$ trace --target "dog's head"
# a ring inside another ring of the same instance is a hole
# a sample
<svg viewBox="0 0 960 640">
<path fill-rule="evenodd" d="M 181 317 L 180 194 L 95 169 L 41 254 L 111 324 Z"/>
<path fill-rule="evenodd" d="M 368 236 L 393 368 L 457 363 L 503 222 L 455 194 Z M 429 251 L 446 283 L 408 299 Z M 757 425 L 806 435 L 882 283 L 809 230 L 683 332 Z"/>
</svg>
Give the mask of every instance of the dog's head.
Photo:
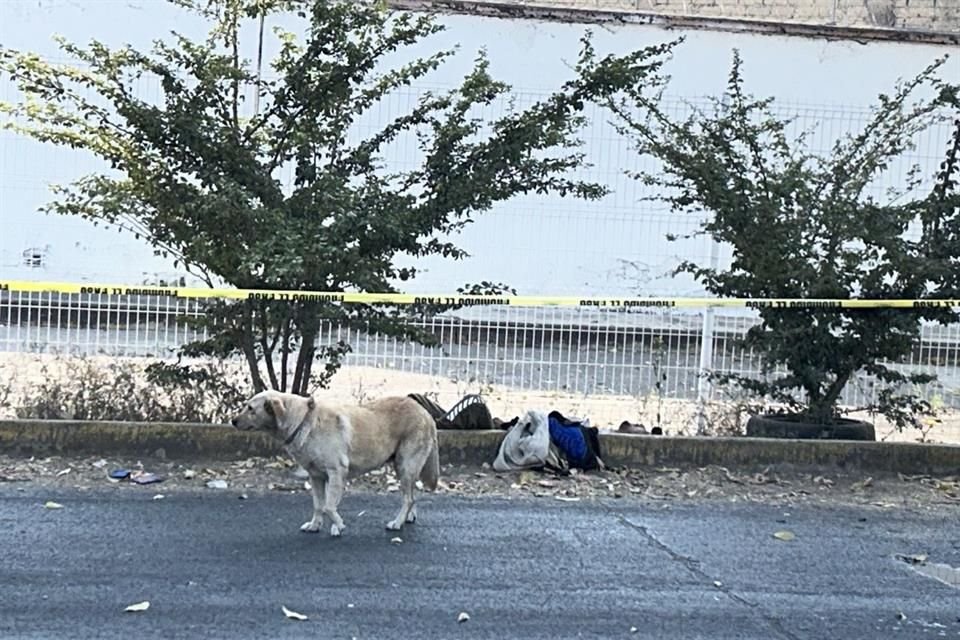
<svg viewBox="0 0 960 640">
<path fill-rule="evenodd" d="M 249 399 L 242 410 L 230 422 L 236 428 L 242 430 L 258 430 L 277 433 L 283 435 L 300 425 L 315 405 L 313 397 L 304 397 L 272 390 L 267 390 L 258 393 Z"/>
</svg>

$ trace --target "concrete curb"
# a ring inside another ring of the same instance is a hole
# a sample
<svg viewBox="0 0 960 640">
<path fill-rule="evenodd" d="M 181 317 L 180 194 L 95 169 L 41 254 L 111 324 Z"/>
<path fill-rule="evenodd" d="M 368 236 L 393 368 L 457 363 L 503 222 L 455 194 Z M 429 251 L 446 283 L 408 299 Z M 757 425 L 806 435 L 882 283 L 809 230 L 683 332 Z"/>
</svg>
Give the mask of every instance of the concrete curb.
<svg viewBox="0 0 960 640">
<path fill-rule="evenodd" d="M 770 465 L 801 467 L 834 467 L 854 470 L 936 474 L 960 474 L 960 446 L 852 441 L 644 436 L 602 433 L 601 440 L 605 463 L 612 466 L 717 465 L 735 467 L 762 467 Z M 279 443 L 262 433 L 240 432 L 223 425 L 112 422 L 88 421 L 0 420 L 0 454 L 22 456 L 71 455 L 78 454 L 226 460 L 283 453 Z M 503 435 L 503 431 L 461 431 L 441 430 L 440 435 L 441 463 L 477 465 L 494 460 Z"/>
</svg>

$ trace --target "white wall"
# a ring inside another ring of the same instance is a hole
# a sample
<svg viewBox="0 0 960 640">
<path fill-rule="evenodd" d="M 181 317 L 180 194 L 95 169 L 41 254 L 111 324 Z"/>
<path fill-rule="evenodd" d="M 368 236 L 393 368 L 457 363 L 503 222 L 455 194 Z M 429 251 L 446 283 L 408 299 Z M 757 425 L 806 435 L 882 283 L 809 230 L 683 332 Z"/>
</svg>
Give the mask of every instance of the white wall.
<svg viewBox="0 0 960 640">
<path fill-rule="evenodd" d="M 640 202 L 641 188 L 623 176 L 622 170 L 640 166 L 625 141 L 618 139 L 599 112 L 585 135 L 589 157 L 595 166 L 582 175 L 608 183 L 616 192 L 598 204 L 552 198 L 525 198 L 501 205 L 465 230 L 460 242 L 474 257 L 459 263 L 426 261 L 426 272 L 406 289 L 418 292 L 441 292 L 482 279 L 507 281 L 524 294 L 695 294 L 700 291 L 691 282 L 662 276 L 683 255 L 705 258 L 709 250 L 704 242 L 666 243 L 663 235 L 691 229 L 690 224 Z M 692 99 L 722 91 L 733 46 L 742 50 L 748 87 L 755 94 L 776 96 L 787 113 L 799 112 L 801 126 L 823 125 L 822 133 L 814 137 L 824 147 L 837 135 L 860 123 L 877 93 L 890 90 L 897 77 L 915 75 L 946 49 L 912 44 L 835 42 L 692 30 L 671 64 L 673 95 Z M 83 221 L 43 216 L 35 211 L 50 199 L 48 184 L 66 182 L 102 168 L 92 157 L 48 147 L 0 132 L 0 278 L 138 282 L 177 274 L 173 267 L 152 255 L 149 247 L 127 236 L 96 228 Z M 429 78 L 429 86 L 452 87 L 469 70 L 478 49 L 487 48 L 494 76 L 515 86 L 524 104 L 548 92 L 573 75 L 569 66 L 576 58 L 583 25 L 446 16 L 441 19 L 449 30 L 397 58 L 397 62 L 459 43 L 460 55 Z M 117 0 L 8 0 L 0 3 L 0 44 L 33 51 L 53 60 L 63 60 L 50 38 L 55 33 L 80 42 L 93 37 L 115 46 L 127 42 L 141 48 L 175 28 L 192 35 L 201 35 L 204 27 L 158 0 L 123 1 Z M 622 52 L 682 35 L 649 27 L 595 28 L 595 42 L 601 53 Z M 935 132 L 909 160 L 921 162 L 931 171 L 946 149 L 946 129 Z M 410 143 L 395 146 L 388 160 L 396 166 L 416 160 L 416 148 Z M 39 246 L 48 252 L 42 269 L 23 265 L 22 251 Z M 390 115 L 399 115 L 417 96 L 410 91 L 387 104 Z M 15 93 L 7 80 L 0 78 L 0 100 L 15 100 Z M 960 80 L 960 60 L 951 59 L 943 75 Z M 253 57 L 255 41 L 252 23 L 246 33 L 245 55 Z M 145 98 L 158 97 L 157 88 L 145 83 Z"/>
</svg>

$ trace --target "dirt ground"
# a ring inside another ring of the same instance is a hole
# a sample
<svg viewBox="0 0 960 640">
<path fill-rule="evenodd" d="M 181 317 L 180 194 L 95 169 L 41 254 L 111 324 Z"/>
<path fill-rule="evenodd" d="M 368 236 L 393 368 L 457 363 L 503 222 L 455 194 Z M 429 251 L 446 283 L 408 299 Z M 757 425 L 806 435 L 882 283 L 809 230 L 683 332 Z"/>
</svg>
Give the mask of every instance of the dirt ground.
<svg viewBox="0 0 960 640">
<path fill-rule="evenodd" d="M 616 469 L 559 477 L 534 471 L 499 473 L 484 467 L 443 466 L 439 494 L 500 496 L 508 498 L 524 497 L 572 502 L 608 498 L 658 503 L 712 501 L 744 501 L 786 505 L 815 503 L 857 505 L 879 509 L 907 508 L 934 511 L 948 510 L 960 515 L 960 477 L 907 476 L 900 474 L 854 474 L 830 470 L 759 469 L 751 472 L 720 467 Z M 49 487 L 52 496 L 58 487 L 85 489 L 114 485 L 119 490 L 144 492 L 160 500 L 167 491 L 229 492 L 241 499 L 251 494 L 279 491 L 307 494 L 306 480 L 297 476 L 295 464 L 287 457 L 253 458 L 232 462 L 200 462 L 188 464 L 173 461 L 85 457 L 17 458 L 0 455 L 0 485 Z M 394 493 L 399 488 L 391 469 L 383 468 L 351 481 L 350 491 Z M 129 478 L 117 481 L 108 477 L 111 471 L 124 468 L 133 474 L 152 473 L 163 481 L 140 485 Z"/>
</svg>

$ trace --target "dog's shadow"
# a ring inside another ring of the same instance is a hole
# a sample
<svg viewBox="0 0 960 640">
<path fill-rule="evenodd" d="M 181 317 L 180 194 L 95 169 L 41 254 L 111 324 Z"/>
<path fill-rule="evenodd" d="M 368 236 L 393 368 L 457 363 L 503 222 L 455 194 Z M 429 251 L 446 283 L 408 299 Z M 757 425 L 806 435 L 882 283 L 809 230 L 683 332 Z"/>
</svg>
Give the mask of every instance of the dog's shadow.
<svg viewBox="0 0 960 640">
<path fill-rule="evenodd" d="M 373 545 L 383 545 L 394 547 L 427 542 L 433 537 L 429 534 L 431 522 L 428 515 L 426 520 L 421 516 L 417 522 L 405 524 L 400 531 L 386 529 L 386 523 L 395 514 L 391 504 L 365 509 L 340 508 L 340 512 L 346 526 L 340 536 L 331 536 L 329 519 L 325 519 L 323 527 L 317 532 L 302 532 L 299 527 L 309 514 L 298 513 L 299 518 L 285 516 L 255 530 L 248 530 L 247 535 L 233 542 L 244 547 L 251 546 L 264 549 L 277 545 L 279 541 L 290 549 L 336 548 L 342 550 L 356 547 L 367 550 Z M 430 507 L 426 500 L 417 507 Z"/>
</svg>

